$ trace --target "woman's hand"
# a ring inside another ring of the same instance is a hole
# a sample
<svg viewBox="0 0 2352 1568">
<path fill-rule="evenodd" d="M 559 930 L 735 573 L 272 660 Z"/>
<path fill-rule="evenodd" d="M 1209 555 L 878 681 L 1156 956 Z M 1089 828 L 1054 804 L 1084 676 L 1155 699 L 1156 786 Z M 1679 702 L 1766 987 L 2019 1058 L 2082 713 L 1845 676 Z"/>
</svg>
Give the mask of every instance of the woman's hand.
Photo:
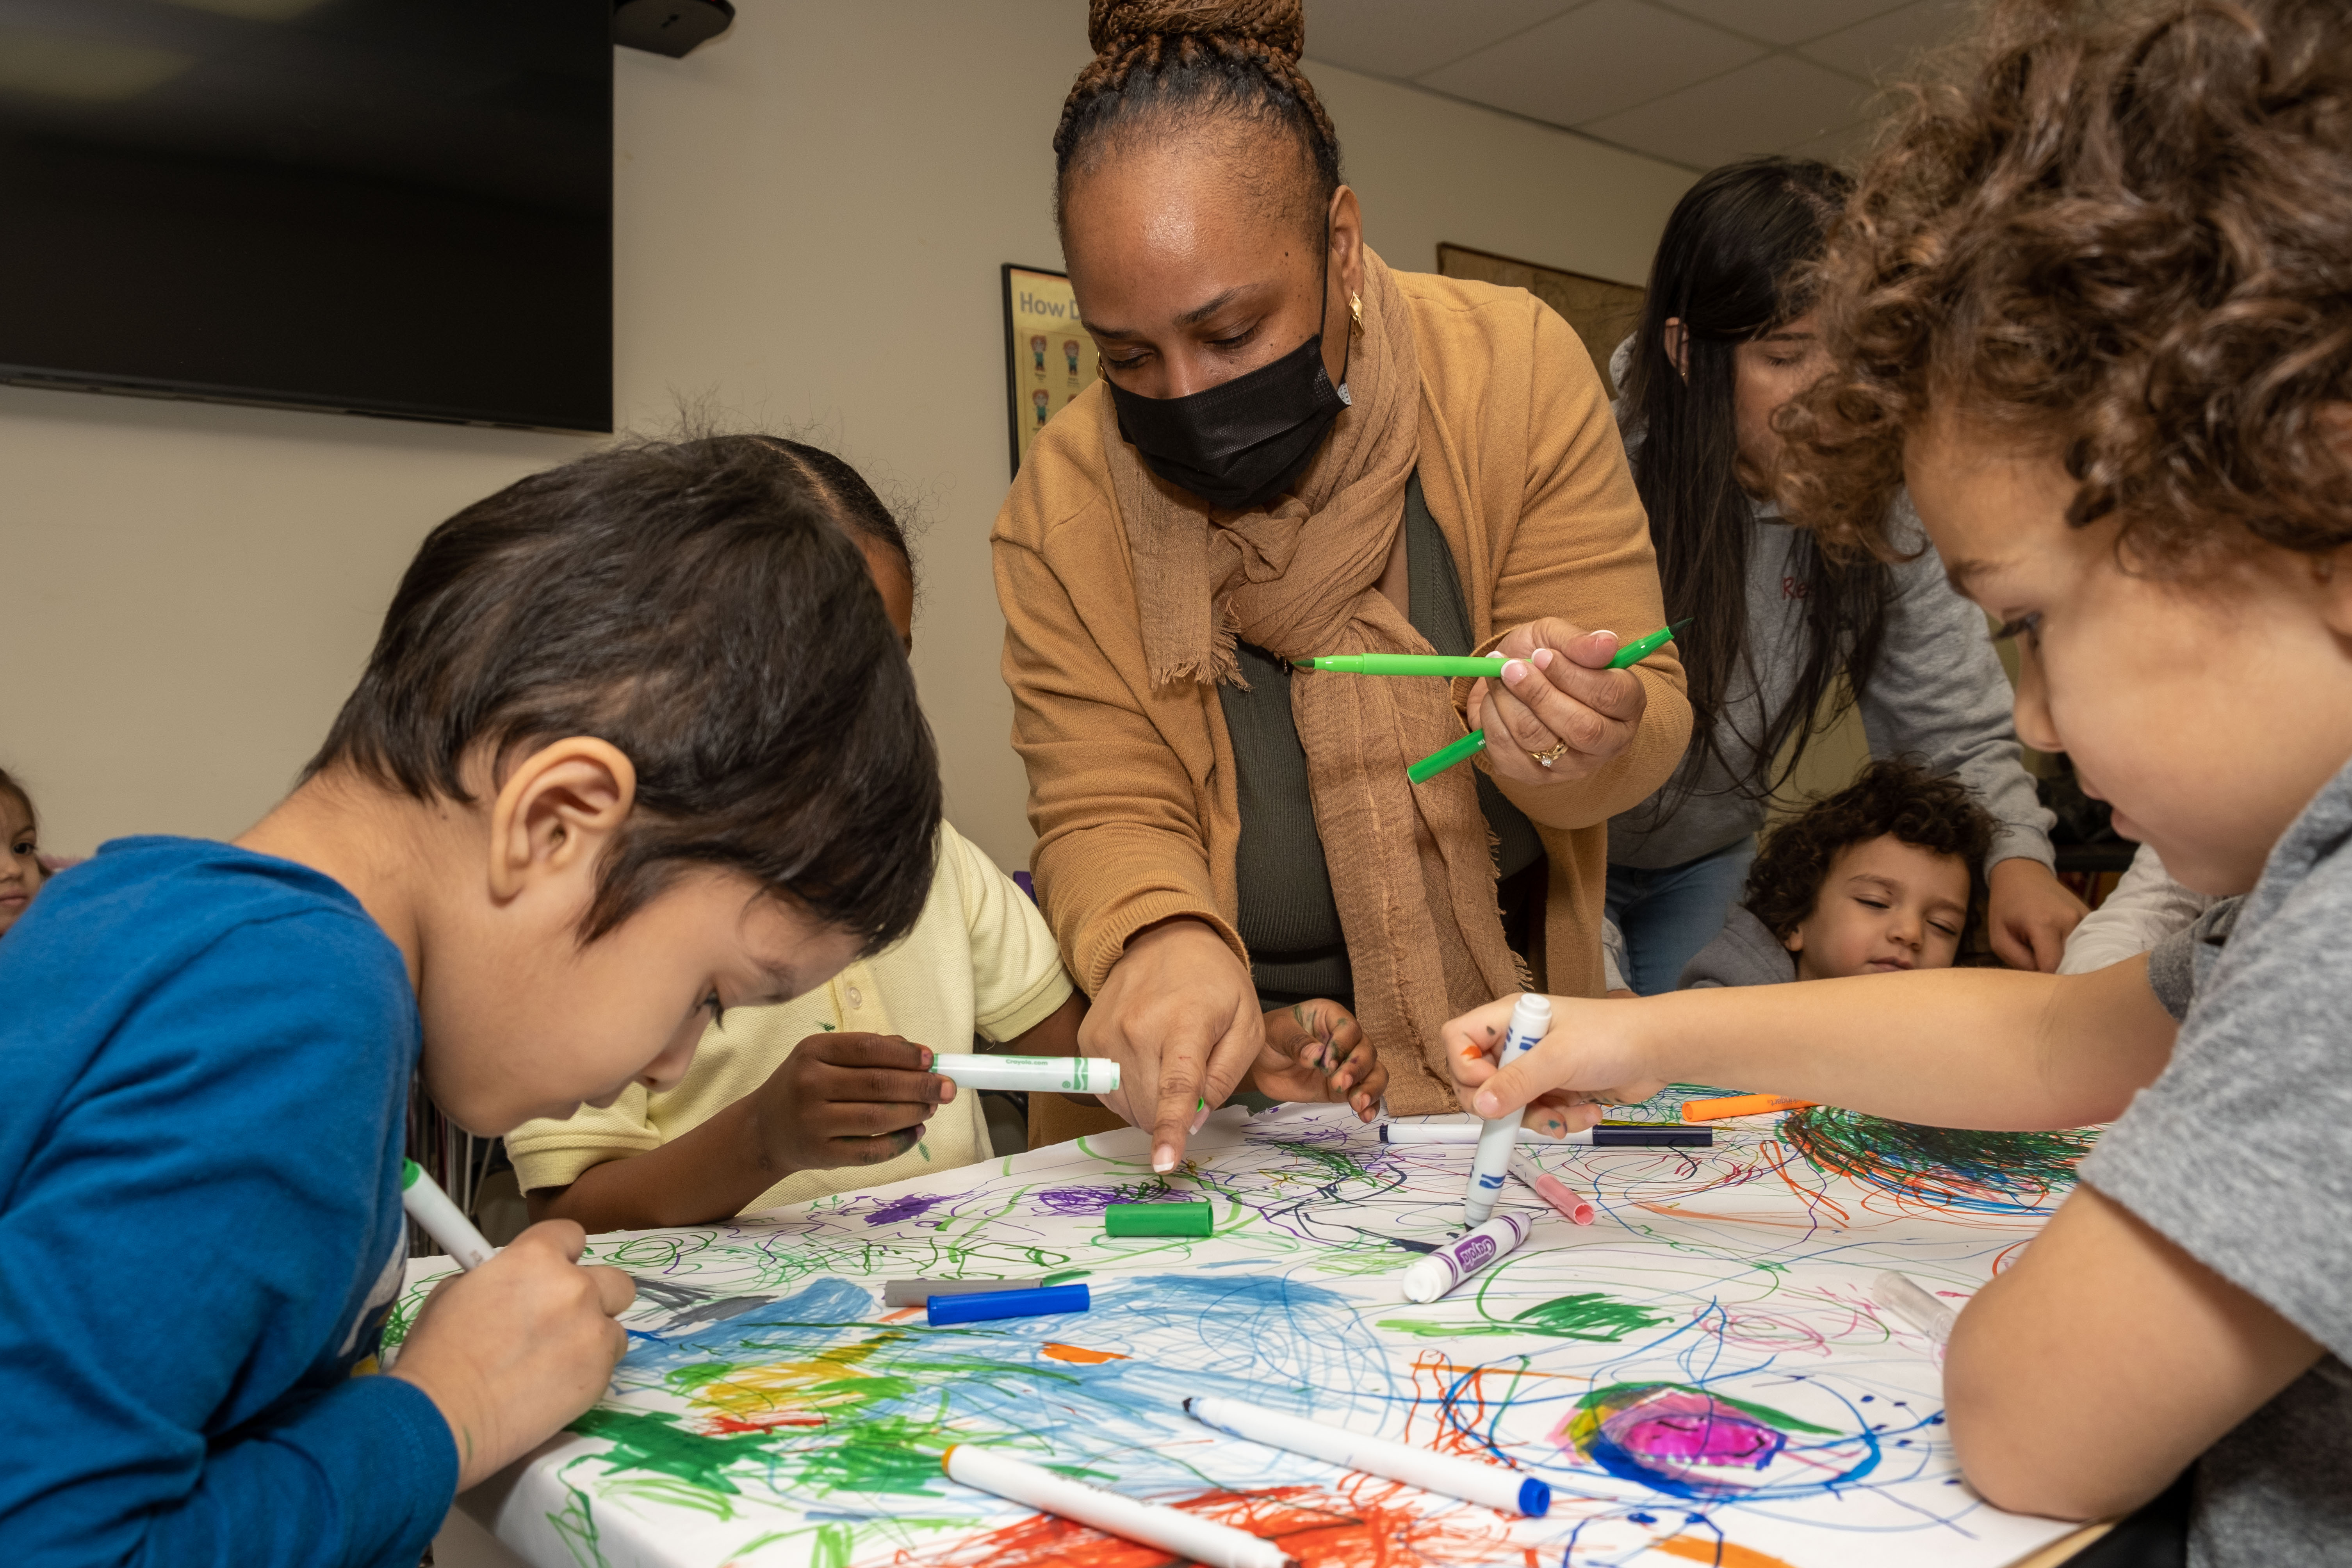
<svg viewBox="0 0 2352 1568">
<path fill-rule="evenodd" d="M 1132 1124 L 1151 1129 L 1153 1169 L 1163 1173 L 1176 1167 L 1188 1137 L 1206 1118 L 1207 1109 L 1221 1104 L 1257 1059 L 1264 1043 L 1263 1015 L 1247 969 L 1220 936 L 1199 920 L 1176 918 L 1131 937 L 1079 1026 L 1080 1054 L 1110 1058 L 1120 1063 L 1122 1089 L 1101 1095 L 1103 1100 Z"/>
<path fill-rule="evenodd" d="M 1528 786 L 1583 780 L 1612 759 L 1631 742 L 1646 708 L 1646 687 L 1632 671 L 1607 668 L 1621 643 L 1613 631 L 1587 632 L 1558 618 L 1545 618 L 1517 627 L 1496 647 L 1507 659 L 1497 678 L 1481 678 L 1473 687 L 1468 710 L 1469 723 L 1486 730 L 1486 759 L 1496 776 Z"/>
<path fill-rule="evenodd" d="M 1988 874 L 1989 893 L 1988 927 L 1990 943 L 1997 956 L 2011 968 L 2054 973 L 2063 954 L 2066 938 L 2088 912 L 2084 905 L 2057 880 L 2050 868 L 2031 858 L 2012 858 L 1996 862 Z"/>
<path fill-rule="evenodd" d="M 1491 1003 L 1443 1025 L 1440 1037 L 1461 1105 L 1473 1115 L 1488 1120 L 1525 1109 L 1524 1124 L 1554 1136 L 1588 1129 L 1601 1119 L 1604 1106 L 1642 1102 L 1664 1087 L 1646 1063 L 1632 1026 L 1643 1010 L 1591 999 L 1552 997 L 1552 1024 L 1542 1041 L 1511 1065 L 1498 1070 L 1493 1058 L 1502 1045 L 1517 999 L 1515 995 Z"/>
<path fill-rule="evenodd" d="M 1265 1045 L 1252 1070 L 1250 1083 L 1258 1092 L 1279 1100 L 1311 1102 L 1344 1101 L 1367 1125 L 1376 1120 L 1389 1075 L 1349 1011 L 1328 999 L 1313 999 L 1264 1014 Z"/>
</svg>

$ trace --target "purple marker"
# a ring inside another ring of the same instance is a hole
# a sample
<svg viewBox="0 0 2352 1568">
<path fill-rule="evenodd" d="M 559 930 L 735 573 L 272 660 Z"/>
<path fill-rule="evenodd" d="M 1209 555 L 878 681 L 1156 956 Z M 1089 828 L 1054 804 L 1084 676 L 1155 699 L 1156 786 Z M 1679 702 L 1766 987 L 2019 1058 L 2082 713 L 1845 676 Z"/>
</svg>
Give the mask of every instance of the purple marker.
<svg viewBox="0 0 2352 1568">
<path fill-rule="evenodd" d="M 1522 1243 L 1530 1232 L 1529 1222 L 1517 1212 L 1500 1212 L 1481 1226 L 1414 1262 L 1404 1273 L 1402 1288 L 1408 1301 L 1425 1303 L 1440 1299 L 1470 1277 Z"/>
</svg>

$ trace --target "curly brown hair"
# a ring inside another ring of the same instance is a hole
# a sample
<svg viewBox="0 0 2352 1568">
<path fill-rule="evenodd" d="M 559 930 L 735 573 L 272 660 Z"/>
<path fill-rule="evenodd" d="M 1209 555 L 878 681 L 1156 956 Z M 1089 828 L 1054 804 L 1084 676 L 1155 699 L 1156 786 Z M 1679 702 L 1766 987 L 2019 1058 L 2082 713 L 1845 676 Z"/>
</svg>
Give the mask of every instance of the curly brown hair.
<svg viewBox="0 0 2352 1568">
<path fill-rule="evenodd" d="M 1882 526 L 1909 436 L 1946 409 L 1988 435 L 2056 456 L 2076 483 L 2067 520 L 2078 527 L 2114 514 L 2134 560 L 2177 569 L 2192 557 L 2253 542 L 2316 553 L 2352 541 L 2352 480 L 2342 403 L 2352 391 L 2352 14 L 2337 0 L 2007 0 L 1941 81 L 1916 87 L 1868 165 L 1820 268 L 1821 330 L 1834 368 L 1781 412 L 1783 506 L 1833 542 L 1891 554 Z"/>
<path fill-rule="evenodd" d="M 1888 835 L 1929 853 L 1958 857 L 1969 868 L 1969 907 L 1959 942 L 1963 952 L 1973 947 L 1986 903 L 1986 858 L 1992 849 L 2000 825 L 1960 780 L 1932 773 L 1908 757 L 1873 761 L 1847 787 L 1818 800 L 1767 834 L 1748 873 L 1741 901 L 1776 937 L 1785 940 L 1812 911 L 1836 855 L 1852 846 Z"/>
</svg>

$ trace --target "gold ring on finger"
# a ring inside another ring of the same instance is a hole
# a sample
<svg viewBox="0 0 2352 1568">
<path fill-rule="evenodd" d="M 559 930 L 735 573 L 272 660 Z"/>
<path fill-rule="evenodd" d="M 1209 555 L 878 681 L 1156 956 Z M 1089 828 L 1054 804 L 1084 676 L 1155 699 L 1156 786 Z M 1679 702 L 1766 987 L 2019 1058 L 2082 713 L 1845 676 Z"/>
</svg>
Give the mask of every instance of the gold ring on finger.
<svg viewBox="0 0 2352 1568">
<path fill-rule="evenodd" d="M 1566 741 L 1558 741 L 1544 752 L 1528 752 L 1530 758 L 1545 769 L 1550 769 L 1569 749 Z"/>
</svg>

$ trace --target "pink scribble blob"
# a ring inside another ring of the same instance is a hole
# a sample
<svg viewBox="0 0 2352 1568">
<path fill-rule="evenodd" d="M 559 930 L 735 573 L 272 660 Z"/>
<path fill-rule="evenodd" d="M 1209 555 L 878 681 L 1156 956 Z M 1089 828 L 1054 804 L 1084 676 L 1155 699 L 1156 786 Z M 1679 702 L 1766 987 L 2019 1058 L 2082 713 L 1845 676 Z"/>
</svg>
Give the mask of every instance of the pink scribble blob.
<svg viewBox="0 0 2352 1568">
<path fill-rule="evenodd" d="M 1760 1473 L 1786 1446 L 1789 1434 L 1770 1421 L 1760 1407 L 1746 1408 L 1686 1385 L 1659 1384 L 1615 1386 L 1589 1395 L 1553 1436 L 1609 1473 L 1684 1498 L 1713 1498 L 1744 1490 L 1760 1483 Z"/>
</svg>

